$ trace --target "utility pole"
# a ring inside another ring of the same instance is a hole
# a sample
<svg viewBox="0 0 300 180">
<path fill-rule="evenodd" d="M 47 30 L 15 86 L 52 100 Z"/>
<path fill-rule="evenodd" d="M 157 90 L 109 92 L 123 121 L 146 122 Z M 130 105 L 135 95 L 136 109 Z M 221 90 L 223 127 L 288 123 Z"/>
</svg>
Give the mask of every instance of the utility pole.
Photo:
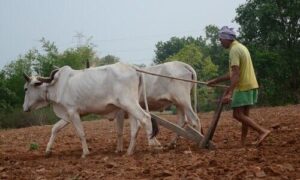
<svg viewBox="0 0 300 180">
<path fill-rule="evenodd" d="M 82 43 L 84 36 L 81 32 L 77 32 L 76 35 L 73 36 L 77 39 L 77 48 L 81 47 L 82 45 Z"/>
</svg>

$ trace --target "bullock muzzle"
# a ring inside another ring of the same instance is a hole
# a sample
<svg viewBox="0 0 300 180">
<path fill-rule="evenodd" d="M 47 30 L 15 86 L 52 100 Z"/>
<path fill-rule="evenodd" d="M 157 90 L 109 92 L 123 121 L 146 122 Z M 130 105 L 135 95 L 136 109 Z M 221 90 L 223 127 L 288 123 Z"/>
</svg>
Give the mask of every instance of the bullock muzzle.
<svg viewBox="0 0 300 180">
<path fill-rule="evenodd" d="M 23 105 L 23 111 L 26 112 L 30 112 L 31 111 L 30 107 L 24 107 Z"/>
<path fill-rule="evenodd" d="M 30 111 L 29 107 L 28 109 L 23 109 L 24 112 L 30 112 Z"/>
</svg>

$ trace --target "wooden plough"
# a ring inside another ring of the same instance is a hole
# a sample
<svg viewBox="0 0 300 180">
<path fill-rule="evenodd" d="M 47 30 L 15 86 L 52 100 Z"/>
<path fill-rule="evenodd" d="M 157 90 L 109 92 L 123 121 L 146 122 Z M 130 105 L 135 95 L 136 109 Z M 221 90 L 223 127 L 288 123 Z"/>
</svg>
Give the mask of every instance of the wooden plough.
<svg viewBox="0 0 300 180">
<path fill-rule="evenodd" d="M 213 137 L 216 128 L 223 108 L 222 98 L 223 96 L 222 95 L 219 101 L 217 110 L 216 110 L 214 115 L 213 120 L 210 125 L 208 131 L 204 136 L 201 134 L 196 130 L 188 125 L 184 128 L 181 127 L 156 115 L 152 113 L 149 114 L 151 114 L 151 118 L 155 119 L 158 123 L 159 124 L 185 138 L 193 141 L 197 143 L 200 148 L 214 149 L 215 147 L 213 143 L 211 141 Z M 155 76 L 158 76 L 176 80 L 195 83 L 205 85 L 209 85 L 205 82 L 197 81 L 184 79 L 153 73 L 146 71 L 140 69 L 135 67 L 136 71 L 147 74 Z M 228 86 L 224 85 L 211 85 L 215 87 L 228 88 Z"/>
<path fill-rule="evenodd" d="M 213 149 L 215 149 L 215 145 L 211 141 L 218 123 L 223 107 L 223 105 L 221 101 L 220 101 L 217 109 L 214 115 L 213 120 L 211 123 L 207 132 L 204 136 L 201 134 L 195 129 L 188 125 L 184 128 L 181 127 L 176 124 L 175 124 L 156 115 L 152 113 L 149 114 L 151 114 L 151 118 L 155 119 L 160 125 L 178 134 L 178 135 L 195 142 L 200 148 Z"/>
</svg>

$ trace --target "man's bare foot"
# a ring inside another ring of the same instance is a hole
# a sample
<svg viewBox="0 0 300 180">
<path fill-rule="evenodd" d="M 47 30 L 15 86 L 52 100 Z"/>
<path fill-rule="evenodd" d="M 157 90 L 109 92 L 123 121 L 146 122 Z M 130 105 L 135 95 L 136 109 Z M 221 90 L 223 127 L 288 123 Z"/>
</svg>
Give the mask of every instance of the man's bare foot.
<svg viewBox="0 0 300 180">
<path fill-rule="evenodd" d="M 259 138 L 255 144 L 256 146 L 260 146 L 263 141 L 271 132 L 270 130 L 266 130 L 266 132 L 260 135 Z"/>
</svg>

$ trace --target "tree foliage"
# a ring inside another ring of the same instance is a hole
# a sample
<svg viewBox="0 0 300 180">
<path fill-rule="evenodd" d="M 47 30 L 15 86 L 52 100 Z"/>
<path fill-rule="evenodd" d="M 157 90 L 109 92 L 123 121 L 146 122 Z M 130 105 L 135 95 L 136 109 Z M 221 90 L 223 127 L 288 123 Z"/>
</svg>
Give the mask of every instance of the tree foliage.
<svg viewBox="0 0 300 180">
<path fill-rule="evenodd" d="M 209 25 L 205 27 L 206 37 L 205 36 L 206 47 L 208 54 L 211 58 L 213 63 L 218 65 L 218 75 L 222 75 L 228 72 L 228 56 L 226 50 L 222 47 L 221 47 L 218 34 L 219 30 L 219 29 L 217 26 L 213 25 Z"/>
<path fill-rule="evenodd" d="M 183 47 L 178 53 L 167 58 L 167 61 L 175 61 L 175 60 L 184 62 L 192 66 L 195 70 L 197 74 L 198 80 L 208 80 L 217 75 L 218 67 L 212 62 L 210 57 L 208 56 L 205 57 L 202 52 L 200 48 L 200 47 L 195 44 L 188 44 Z M 203 110 L 208 110 L 210 106 L 207 102 L 208 102 L 208 98 L 209 99 L 215 98 L 214 97 L 213 93 L 208 93 L 213 91 L 210 91 L 212 90 L 205 87 L 201 86 L 200 87 L 197 91 L 198 95 L 198 97 L 197 101 L 202 103 L 198 104 L 198 106 Z"/>
<path fill-rule="evenodd" d="M 20 108 L 23 102 L 24 96 L 24 85 L 25 81 L 23 77 L 23 73 L 30 75 L 49 76 L 50 72 L 57 67 L 61 67 L 65 65 L 68 65 L 75 69 L 81 69 L 85 68 L 85 64 L 87 59 L 94 61 L 100 59 L 96 56 L 92 46 L 88 45 L 84 45 L 73 48 L 66 49 L 64 52 L 60 53 L 54 43 L 46 40 L 44 38 L 41 40 L 42 50 L 44 52 L 39 52 L 38 50 L 34 49 L 29 50 L 24 56 L 21 56 L 17 59 L 4 67 L 0 72 L 0 113 L 1 111 L 0 120 L 0 128 L 11 127 L 21 127 L 26 124 L 26 125 L 39 124 L 42 122 L 39 117 L 41 116 L 36 114 L 37 115 L 27 116 L 20 112 Z M 48 111 L 49 115 L 48 117 L 55 117 Z M 25 120 L 27 117 L 32 119 L 26 123 L 28 121 Z M 52 122 L 52 119 L 48 119 L 47 122 Z M 36 118 L 36 121 L 32 120 Z M 8 120 L 7 118 L 11 118 Z"/>
<path fill-rule="evenodd" d="M 202 47 L 205 43 L 203 39 L 201 37 L 194 39 L 196 38 L 190 37 L 186 37 L 180 38 L 176 37 L 172 37 L 169 41 L 164 42 L 160 41 L 156 44 L 156 48 L 155 52 L 156 56 L 154 60 L 155 65 L 156 64 L 160 64 L 166 61 L 167 58 L 179 52 L 185 45 L 190 44 L 197 44 L 197 45 Z"/>
<path fill-rule="evenodd" d="M 15 93 L 11 91 L 10 90 L 7 86 L 7 82 L 5 80 L 5 76 L 3 71 L 1 72 L 0 73 L 0 111 L 1 113 L 6 112 L 10 112 L 13 108 L 16 103 L 17 99 L 17 97 Z"/>
<path fill-rule="evenodd" d="M 178 53 L 167 58 L 167 61 L 172 61 L 176 60 L 184 62 L 190 65 L 196 70 L 198 78 L 204 80 L 210 79 L 211 78 L 217 75 L 217 71 L 218 67 L 214 64 L 212 62 L 210 57 L 205 57 L 201 51 L 200 47 L 194 44 L 188 44 L 190 45 L 185 45 Z"/>
<path fill-rule="evenodd" d="M 86 64 L 86 60 L 95 61 L 97 58 L 93 49 L 92 46 L 87 45 L 81 46 L 79 46 L 75 48 L 70 48 L 66 50 L 62 53 L 59 53 L 57 48 L 53 42 L 48 41 L 43 38 L 41 41 L 43 50 L 46 54 L 42 54 L 38 52 L 37 55 L 36 60 L 34 64 L 34 70 L 38 75 L 47 76 L 49 75 L 52 70 L 56 67 L 61 67 L 67 65 L 73 68 L 74 69 L 80 69 L 85 68 Z"/>
<path fill-rule="evenodd" d="M 156 56 L 153 62 L 156 64 L 164 63 L 169 59 L 174 56 L 179 56 L 177 53 L 181 51 L 184 48 L 190 45 L 196 47 L 200 48 L 202 58 L 203 57 L 209 57 L 213 64 L 218 64 L 219 69 L 217 73 L 219 75 L 225 73 L 228 69 L 228 58 L 224 49 L 220 45 L 218 38 L 218 34 L 219 28 L 214 25 L 208 25 L 205 29 L 206 37 L 202 37 L 200 36 L 196 38 L 190 37 L 182 37 L 184 38 L 173 37 L 169 40 L 165 42 L 160 41 L 156 45 L 155 52 Z M 185 59 L 185 62 L 194 66 L 196 64 L 200 62 L 198 57 L 198 61 Z M 193 52 L 190 48 L 190 52 L 184 52 L 190 56 L 186 58 L 195 58 Z M 201 67 L 201 65 L 197 65 L 196 69 Z"/>
<path fill-rule="evenodd" d="M 198 79 L 205 81 L 212 78 L 223 74 L 228 71 L 228 58 L 225 50 L 220 45 L 218 38 L 218 27 L 214 25 L 208 25 L 205 29 L 206 33 L 206 37 L 202 37 L 200 36 L 196 38 L 191 37 L 185 38 L 172 37 L 171 39 L 165 42 L 158 42 L 156 45 L 156 51 L 155 49 L 156 57 L 153 63 L 158 64 L 163 63 L 167 61 L 179 60 L 191 65 L 195 69 L 197 73 Z M 198 101 L 201 106 L 200 108 L 203 110 L 210 110 L 215 105 L 209 100 L 217 98 L 221 92 L 217 89 L 213 89 L 202 86 L 198 91 Z"/>
<path fill-rule="evenodd" d="M 299 47 L 300 29 L 300 12 L 299 10 L 300 6 L 300 2 L 297 0 L 288 0 L 284 1 L 276 0 L 248 0 L 246 4 L 240 6 L 237 10 L 237 15 L 235 19 L 241 26 L 240 30 L 241 36 L 246 43 L 260 44 L 260 47 L 264 47 L 267 49 L 271 48 L 273 49 L 280 50 L 284 47 L 284 49 L 294 49 L 295 47 Z"/>
<path fill-rule="evenodd" d="M 117 57 L 112 55 L 107 55 L 101 58 L 100 59 L 96 64 L 98 66 L 100 66 L 112 64 L 119 62 L 121 60 Z"/>
</svg>

